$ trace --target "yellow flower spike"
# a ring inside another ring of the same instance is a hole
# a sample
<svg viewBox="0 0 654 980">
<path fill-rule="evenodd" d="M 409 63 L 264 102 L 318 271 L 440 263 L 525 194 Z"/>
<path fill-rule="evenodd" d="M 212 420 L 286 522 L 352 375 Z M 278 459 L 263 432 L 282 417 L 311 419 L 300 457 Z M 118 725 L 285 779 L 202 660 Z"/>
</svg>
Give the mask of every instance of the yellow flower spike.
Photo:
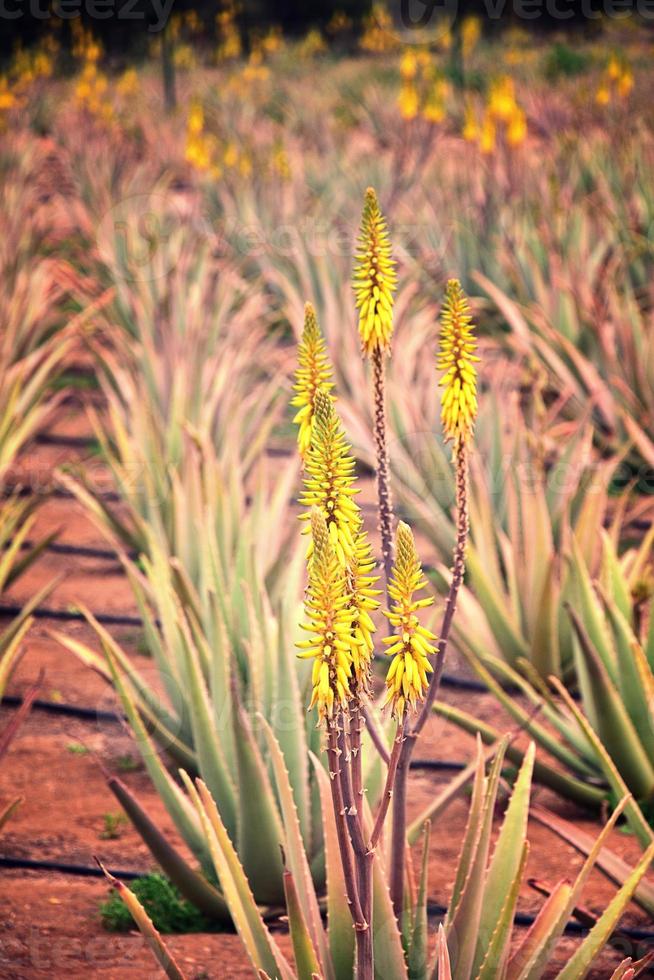
<svg viewBox="0 0 654 980">
<path fill-rule="evenodd" d="M 296 371 L 294 389 L 296 393 L 291 402 L 292 406 L 299 409 L 292 422 L 299 426 L 298 437 L 298 445 L 300 454 L 304 460 L 310 446 L 313 428 L 314 406 L 316 392 L 320 389 L 327 393 L 333 386 L 332 373 L 325 342 L 320 329 L 313 306 L 308 302 L 305 307 L 305 316 L 303 333 L 298 348 L 298 367 Z"/>
<path fill-rule="evenodd" d="M 629 68 L 625 68 L 621 73 L 617 81 L 617 87 L 618 95 L 622 98 L 627 98 L 633 89 L 634 83 L 634 78 L 633 73 Z"/>
<path fill-rule="evenodd" d="M 402 118 L 409 121 L 413 119 L 418 115 L 419 107 L 419 100 L 418 93 L 413 83 L 407 83 L 402 86 L 398 100 L 399 107 Z"/>
<path fill-rule="evenodd" d="M 441 399 L 441 418 L 446 440 L 454 440 L 455 445 L 467 443 L 472 433 L 477 413 L 476 385 L 477 375 L 475 364 L 480 360 L 474 353 L 476 346 L 469 303 L 458 280 L 452 279 L 447 283 L 445 300 L 441 314 L 441 335 L 437 365 L 438 369 L 445 372 L 439 384 L 444 389 Z"/>
<path fill-rule="evenodd" d="M 360 512 L 353 498 L 358 491 L 353 487 L 355 462 L 341 424 L 334 407 L 333 397 L 324 389 L 320 388 L 315 392 L 312 441 L 305 458 L 304 489 L 299 502 L 309 508 L 318 507 L 325 519 L 331 542 L 341 566 L 345 568 L 355 553 L 355 535 L 359 528 Z M 307 512 L 301 519 L 308 520 L 311 515 Z"/>
<path fill-rule="evenodd" d="M 516 108 L 508 124 L 506 133 L 507 143 L 511 146 L 519 146 L 524 142 L 527 136 L 527 123 L 526 116 L 523 110 L 516 106 Z"/>
<path fill-rule="evenodd" d="M 359 312 L 359 329 L 363 352 L 370 357 L 376 350 L 389 352 L 393 326 L 393 294 L 396 288 L 397 280 L 386 223 L 379 206 L 375 190 L 368 188 L 363 209 L 359 248 L 357 252 L 357 262 L 354 274 L 354 287 L 356 295 L 356 306 Z"/>
<path fill-rule="evenodd" d="M 312 556 L 309 562 L 309 579 L 305 601 L 306 622 L 301 625 L 311 636 L 298 644 L 302 651 L 298 656 L 303 659 L 314 659 L 312 678 L 312 695 L 309 709 L 317 706 L 320 719 L 331 718 L 335 709 L 345 706 L 350 696 L 350 681 L 352 673 L 351 644 L 352 612 L 348 605 L 346 575 L 336 556 L 324 516 L 317 507 L 311 511 Z"/>
<path fill-rule="evenodd" d="M 353 614 L 351 640 L 352 638 L 351 654 L 355 677 L 364 689 L 368 688 L 370 669 L 374 648 L 373 634 L 376 628 L 369 614 L 378 608 L 380 604 L 376 597 L 381 594 L 381 590 L 375 589 L 374 585 L 378 582 L 379 576 L 373 574 L 376 563 L 360 517 L 355 535 L 355 551 L 346 568 L 348 607 Z"/>
<path fill-rule="evenodd" d="M 393 634 L 382 641 L 388 648 L 385 653 L 394 656 L 386 677 L 387 694 L 386 704 L 391 703 L 394 717 L 401 718 L 407 709 L 413 709 L 424 697 L 429 685 L 428 675 L 434 671 L 428 657 L 436 653 L 436 636 L 420 624 L 417 611 L 433 604 L 432 597 L 416 599 L 414 595 L 426 586 L 411 530 L 407 524 L 399 522 L 396 539 L 396 557 L 388 589 L 389 595 L 394 601 L 390 610 L 384 612 L 393 628 Z"/>
</svg>

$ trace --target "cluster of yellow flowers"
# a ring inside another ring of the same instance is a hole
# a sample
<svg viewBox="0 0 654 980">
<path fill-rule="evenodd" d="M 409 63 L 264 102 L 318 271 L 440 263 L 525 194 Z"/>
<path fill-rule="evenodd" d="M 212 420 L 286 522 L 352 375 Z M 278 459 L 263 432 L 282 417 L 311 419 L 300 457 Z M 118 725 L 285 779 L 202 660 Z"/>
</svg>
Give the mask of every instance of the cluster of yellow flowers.
<svg viewBox="0 0 654 980">
<path fill-rule="evenodd" d="M 477 413 L 476 380 L 475 364 L 480 360 L 474 353 L 476 346 L 469 303 L 458 281 L 448 280 L 445 300 L 441 314 L 441 339 L 437 367 L 445 372 L 439 385 L 443 388 L 441 420 L 447 442 L 452 439 L 455 444 L 469 440 Z"/>
<path fill-rule="evenodd" d="M 126 99 L 132 98 L 138 94 L 140 87 L 139 77 L 136 69 L 132 67 L 125 70 L 118 79 L 115 86 L 116 92 L 121 98 Z"/>
<path fill-rule="evenodd" d="M 304 464 L 302 506 L 308 508 L 301 518 L 309 524 L 308 577 L 303 628 L 311 636 L 298 644 L 301 658 L 313 659 L 311 708 L 317 707 L 320 720 L 328 719 L 369 688 L 375 628 L 371 615 L 379 606 L 376 565 L 356 500 L 355 461 L 335 408 L 333 373 L 313 306 L 306 304 L 303 334 L 299 346 L 292 405 L 298 410 L 293 421 L 298 425 L 298 445 Z M 429 658 L 436 653 L 436 636 L 419 622 L 419 612 L 433 604 L 433 598 L 416 596 L 427 586 L 410 528 L 400 521 L 396 538 L 396 557 L 388 580 L 389 607 L 385 612 L 393 631 L 383 642 L 392 661 L 386 676 L 387 698 L 394 716 L 400 720 L 424 698 L 433 669 Z M 477 414 L 476 392 L 475 343 L 467 300 L 457 280 L 449 280 L 443 309 L 441 340 L 437 367 L 443 371 L 442 421 L 447 439 L 453 439 L 458 453 L 464 452 Z M 386 226 L 372 187 L 366 193 L 360 242 L 354 281 L 360 315 L 359 327 L 365 353 L 380 353 L 389 348 L 392 331 L 392 294 L 395 278 Z M 379 280 L 382 253 L 387 279 Z"/>
<path fill-rule="evenodd" d="M 56 37 L 50 32 L 43 39 L 38 46 L 30 49 L 16 48 L 7 73 L 0 76 L 0 132 L 4 129 L 10 112 L 21 107 L 30 87 L 37 81 L 50 78 L 53 74 L 60 46 Z"/>
<path fill-rule="evenodd" d="M 449 84 L 432 60 L 429 50 L 425 48 L 419 49 L 407 47 L 400 60 L 401 87 L 398 102 L 402 117 L 409 121 L 420 115 L 429 122 L 439 123 L 446 118 L 446 102 L 451 90 Z"/>
<path fill-rule="evenodd" d="M 239 58 L 242 53 L 242 43 L 239 29 L 236 20 L 240 8 L 236 3 L 230 0 L 216 16 L 215 20 L 218 38 L 217 57 L 218 62 L 233 60 Z"/>
<path fill-rule="evenodd" d="M 356 306 L 359 313 L 359 329 L 363 351 L 369 356 L 376 350 L 389 351 L 393 326 L 392 311 L 397 279 L 386 222 L 380 209 L 374 188 L 367 188 L 354 277 L 354 286 L 356 297 Z"/>
<path fill-rule="evenodd" d="M 628 63 L 623 59 L 618 59 L 616 55 L 612 55 L 603 74 L 595 96 L 597 104 L 603 106 L 608 105 L 615 101 L 626 99 L 630 94 L 634 85 L 634 78 L 633 71 Z"/>
<path fill-rule="evenodd" d="M 396 539 L 396 559 L 388 589 L 389 595 L 394 601 L 390 610 L 384 611 L 394 631 L 382 641 L 387 647 L 386 654 L 394 657 L 386 677 L 387 694 L 385 703 L 391 703 L 394 716 L 401 717 L 404 713 L 406 703 L 413 709 L 429 687 L 428 674 L 434 671 L 428 658 L 436 653 L 434 634 L 420 624 L 417 611 L 433 604 L 433 597 L 416 599 L 415 594 L 423 590 L 426 586 L 411 530 L 404 522 L 399 523 Z"/>
<path fill-rule="evenodd" d="M 222 146 L 214 133 L 207 131 L 205 124 L 205 113 L 202 103 L 195 99 L 191 104 L 187 120 L 185 154 L 185 160 L 198 171 L 215 179 L 220 178 L 226 170 L 234 170 L 244 177 L 250 176 L 252 172 L 252 161 L 248 153 L 241 150 L 233 140 Z"/>
<path fill-rule="evenodd" d="M 299 43 L 297 47 L 297 55 L 302 60 L 311 60 L 318 55 L 323 54 L 327 49 L 327 45 L 320 31 L 316 29 L 311 29 Z"/>
<path fill-rule="evenodd" d="M 364 51 L 377 54 L 388 53 L 398 49 L 400 43 L 396 34 L 392 18 L 386 6 L 381 3 L 374 3 L 370 12 L 364 20 L 360 46 Z"/>
<path fill-rule="evenodd" d="M 197 99 L 191 105 L 187 120 L 187 129 L 185 153 L 185 159 L 196 169 L 217 179 L 222 175 L 222 169 L 218 160 L 219 152 L 218 142 L 214 134 L 205 131 L 205 117 L 203 105 Z"/>
<path fill-rule="evenodd" d="M 11 111 L 17 107 L 18 100 L 10 85 L 9 81 L 6 76 L 0 76 L 0 133 L 7 127 L 7 119 Z"/>
<path fill-rule="evenodd" d="M 98 63 L 103 54 L 103 49 L 99 40 L 95 38 L 91 30 L 85 28 L 80 18 L 71 21 L 72 47 L 72 53 L 74 58 L 79 61 L 83 62 Z"/>
<path fill-rule="evenodd" d="M 355 461 L 335 409 L 333 396 L 329 393 L 331 372 L 324 351 L 324 342 L 311 310 L 308 319 L 308 342 L 302 344 L 301 365 L 296 376 L 295 406 L 301 405 L 297 418 L 300 425 L 300 445 L 309 447 L 305 451 L 304 491 L 300 503 L 310 509 L 302 517 L 310 522 L 312 540 L 308 551 L 309 579 L 306 607 L 308 622 L 304 628 L 315 634 L 313 639 L 302 643 L 303 657 L 315 657 L 312 706 L 317 703 L 321 717 L 331 715 L 334 704 L 343 704 L 352 694 L 348 680 L 354 676 L 363 690 L 367 687 L 373 648 L 372 635 L 376 629 L 369 613 L 378 607 L 374 561 L 360 511 L 353 498 L 356 494 L 354 471 Z M 327 380 L 325 387 L 315 387 L 320 378 Z"/>
<path fill-rule="evenodd" d="M 498 139 L 503 136 L 508 146 L 517 147 L 523 144 L 528 134 L 526 113 L 516 100 L 514 80 L 509 76 L 502 76 L 491 85 L 485 109 L 482 118 L 478 119 L 473 106 L 469 104 L 466 108 L 463 132 L 463 137 L 468 141 L 477 143 L 483 153 L 490 154 L 495 151 Z"/>
<path fill-rule="evenodd" d="M 92 33 L 77 22 L 73 22 L 73 52 L 76 58 L 81 61 L 82 67 L 74 88 L 75 99 L 81 108 L 102 122 L 109 123 L 114 120 L 114 108 L 109 99 L 109 81 L 106 75 L 98 66 L 103 53 L 102 46 Z"/>
<path fill-rule="evenodd" d="M 301 457 L 304 461 L 311 444 L 316 395 L 319 390 L 329 398 L 328 392 L 334 387 L 331 367 L 327 353 L 326 345 L 321 333 L 313 306 L 308 302 L 305 307 L 305 315 L 303 332 L 298 348 L 298 366 L 296 373 L 294 388 L 296 393 L 290 404 L 298 410 L 292 422 L 299 426 L 298 437 L 298 446 Z"/>
</svg>

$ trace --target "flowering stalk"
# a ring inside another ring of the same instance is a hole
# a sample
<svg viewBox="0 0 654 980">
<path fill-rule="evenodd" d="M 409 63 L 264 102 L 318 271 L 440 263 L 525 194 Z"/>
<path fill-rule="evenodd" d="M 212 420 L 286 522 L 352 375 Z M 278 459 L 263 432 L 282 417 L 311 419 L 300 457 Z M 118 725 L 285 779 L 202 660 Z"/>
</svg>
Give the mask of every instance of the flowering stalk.
<svg viewBox="0 0 654 980">
<path fill-rule="evenodd" d="M 392 511 L 390 490 L 385 397 L 385 356 L 389 355 L 393 328 L 393 298 L 397 280 L 386 223 L 379 206 L 375 190 L 368 187 L 364 204 L 354 278 L 356 305 L 359 312 L 359 330 L 363 354 L 373 360 L 374 432 L 377 467 L 377 482 L 383 562 L 387 583 L 390 577 L 392 561 Z"/>
<path fill-rule="evenodd" d="M 300 503 L 309 508 L 317 507 L 323 515 L 327 525 L 330 540 L 343 569 L 355 557 L 355 534 L 360 515 L 359 510 L 353 498 L 358 492 L 354 486 L 354 474 L 355 462 L 334 408 L 333 397 L 320 387 L 315 393 L 311 442 L 305 458 L 304 491 L 300 498 Z M 312 513 L 308 511 L 302 518 L 308 521 Z"/>
<path fill-rule="evenodd" d="M 305 307 L 305 316 L 303 333 L 298 348 L 298 367 L 296 371 L 294 389 L 296 393 L 291 402 L 292 406 L 298 409 L 293 421 L 298 427 L 298 446 L 301 457 L 305 459 L 312 442 L 312 436 L 316 394 L 319 389 L 328 393 L 333 387 L 332 372 L 326 349 L 326 345 L 320 330 L 313 306 L 308 302 Z"/>
<path fill-rule="evenodd" d="M 458 281 L 450 280 L 447 285 L 445 301 L 441 315 L 441 336 L 437 368 L 445 372 L 440 382 L 443 392 L 441 398 L 441 418 L 446 441 L 452 441 L 456 478 L 456 538 L 453 556 L 451 581 L 443 617 L 431 681 L 415 723 L 410 728 L 406 715 L 402 733 L 397 736 L 401 739 L 393 793 L 393 837 L 391 845 L 390 893 L 396 916 L 401 924 L 404 904 L 404 863 L 406 840 L 406 811 L 408 778 L 411 758 L 417 740 L 430 714 L 440 686 L 447 646 L 465 569 L 465 557 L 469 526 L 468 505 L 468 449 L 477 413 L 476 382 L 476 342 L 473 335 L 469 303 Z"/>
</svg>

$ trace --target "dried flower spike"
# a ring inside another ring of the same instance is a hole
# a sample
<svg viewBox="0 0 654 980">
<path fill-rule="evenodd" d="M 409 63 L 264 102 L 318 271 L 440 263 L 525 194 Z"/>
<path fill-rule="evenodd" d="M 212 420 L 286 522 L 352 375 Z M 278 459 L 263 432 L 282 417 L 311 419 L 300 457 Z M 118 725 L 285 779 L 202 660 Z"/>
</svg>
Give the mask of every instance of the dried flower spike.
<svg viewBox="0 0 654 980">
<path fill-rule="evenodd" d="M 458 280 L 450 279 L 447 284 L 445 300 L 441 314 L 441 336 L 437 367 L 445 372 L 440 382 L 443 388 L 441 418 L 446 440 L 454 440 L 455 444 L 467 443 L 472 433 L 477 413 L 476 382 L 477 378 L 475 364 L 480 359 L 473 354 L 476 348 L 469 303 Z"/>
<path fill-rule="evenodd" d="M 436 637 L 427 629 L 421 626 L 417 614 L 418 610 L 432 605 L 434 600 L 430 597 L 419 599 L 414 598 L 414 594 L 426 586 L 411 529 L 403 522 L 399 523 L 396 539 L 396 558 L 388 591 L 394 602 L 390 610 L 385 612 L 394 630 L 393 635 L 382 640 L 388 647 L 387 652 L 393 659 L 386 678 L 387 691 L 386 704 L 391 703 L 394 716 L 400 719 L 408 706 L 415 708 L 417 702 L 423 698 L 429 685 L 428 676 L 433 670 L 428 658 L 437 652 L 434 644 Z"/>
<path fill-rule="evenodd" d="M 305 307 L 305 316 L 303 333 L 298 348 L 298 367 L 296 371 L 294 389 L 296 393 L 291 402 L 292 406 L 299 409 L 292 422 L 299 426 L 298 437 L 299 452 L 304 460 L 311 443 L 316 393 L 319 388 L 328 393 L 333 388 L 332 373 L 324 339 L 321 333 L 313 306 L 308 302 Z"/>
<path fill-rule="evenodd" d="M 396 288 L 397 279 L 386 222 L 380 210 L 375 190 L 368 188 L 363 209 L 359 248 L 357 252 L 357 262 L 354 275 L 354 287 L 356 295 L 356 306 L 359 311 L 359 329 L 363 352 L 370 357 L 376 351 L 389 351 L 393 327 L 393 294 Z"/>
<path fill-rule="evenodd" d="M 324 516 L 317 507 L 311 511 L 312 555 L 309 561 L 309 579 L 305 604 L 307 622 L 301 627 L 312 635 L 309 639 L 298 644 L 303 652 L 297 655 L 304 659 L 314 658 L 312 678 L 312 696 L 309 708 L 318 707 L 320 718 L 332 717 L 335 707 L 344 707 L 350 695 L 352 612 L 349 608 L 345 573 L 336 556 Z"/>
<path fill-rule="evenodd" d="M 345 567 L 354 554 L 355 544 L 355 532 L 358 527 L 359 510 L 352 498 L 358 491 L 353 487 L 355 462 L 334 407 L 333 398 L 324 389 L 318 389 L 315 394 L 312 442 L 305 460 L 304 491 L 300 498 L 300 503 L 308 508 L 318 507 L 326 521 L 331 543 L 341 565 Z M 302 518 L 307 521 L 311 515 L 307 512 Z"/>
</svg>

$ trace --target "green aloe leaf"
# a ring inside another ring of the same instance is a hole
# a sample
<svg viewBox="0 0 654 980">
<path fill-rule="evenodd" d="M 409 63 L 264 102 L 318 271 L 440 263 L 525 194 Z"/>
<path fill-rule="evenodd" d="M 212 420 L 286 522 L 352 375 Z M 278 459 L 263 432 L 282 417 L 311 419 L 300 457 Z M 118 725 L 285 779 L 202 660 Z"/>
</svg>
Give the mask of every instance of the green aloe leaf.
<svg viewBox="0 0 654 980">
<path fill-rule="evenodd" d="M 283 866 L 279 849 L 284 840 L 284 832 L 267 768 L 253 733 L 250 720 L 233 692 L 235 728 L 238 768 L 238 833 L 237 838 L 238 852 L 252 889 L 260 901 L 271 904 L 281 903 L 283 899 Z M 252 803 L 257 800 L 257 820 L 252 820 Z"/>
<path fill-rule="evenodd" d="M 484 906 L 485 883 L 494 811 L 506 743 L 502 743 L 492 764 L 489 775 L 484 780 L 481 804 L 471 806 L 469 825 L 464 844 L 455 890 L 458 894 L 455 906 L 448 918 L 448 943 L 452 938 L 456 943 L 457 956 L 454 966 L 454 980 L 468 980 L 479 951 L 479 928 Z M 483 772 L 483 756 L 478 745 L 480 768 Z M 473 795 L 479 792 L 479 783 L 476 777 Z"/>
<path fill-rule="evenodd" d="M 594 809 L 600 808 L 606 801 L 606 792 L 600 788 L 583 782 L 543 763 L 537 758 L 534 764 L 534 781 L 549 787 L 561 795 L 572 800 L 582 806 Z M 435 712 L 451 721 L 472 735 L 479 735 L 485 744 L 492 746 L 499 742 L 502 736 L 497 729 L 459 709 L 437 702 L 434 707 Z M 524 759 L 524 753 L 516 745 L 509 745 L 506 752 L 507 758 L 516 765 L 521 766 Z M 448 794 L 449 783 L 441 795 Z M 452 783 L 460 779 L 464 775 L 463 771 Z M 413 823 L 409 829 L 413 830 Z"/>
<path fill-rule="evenodd" d="M 275 777 L 275 781 L 280 802 L 285 833 L 285 852 L 287 869 L 293 878 L 292 887 L 299 899 L 308 928 L 310 939 L 326 980 L 334 975 L 328 946 L 322 925 L 319 906 L 303 842 L 297 809 L 289 776 L 281 749 L 272 729 L 260 714 L 259 719 L 263 727 Z"/>
<path fill-rule="evenodd" d="M 427 980 L 428 962 L 428 929 L 427 902 L 430 826 L 428 822 L 423 825 L 424 835 L 421 866 L 420 882 L 414 917 L 414 923 L 408 957 L 408 980 Z"/>
<path fill-rule="evenodd" d="M 224 823 L 231 838 L 235 839 L 237 831 L 237 818 L 236 789 L 232 781 L 227 763 L 223 753 L 220 735 L 215 726 L 215 718 L 196 646 L 192 638 L 181 608 L 179 614 L 180 637 L 183 643 L 186 660 L 185 669 L 194 745 L 200 773 L 218 803 Z"/>
<path fill-rule="evenodd" d="M 592 929 L 559 974 L 558 980 L 582 980 L 591 964 L 608 940 L 643 877 L 648 870 L 654 857 L 654 842 L 645 852 L 642 858 Z"/>
<path fill-rule="evenodd" d="M 195 812 L 189 801 L 163 765 L 158 751 L 147 733 L 133 699 L 119 672 L 111 651 L 105 647 L 105 652 L 116 690 L 120 698 L 148 773 L 177 828 L 187 844 L 199 860 L 204 870 L 209 871 L 211 864 L 210 856 Z"/>
<path fill-rule="evenodd" d="M 227 923 L 231 922 L 229 912 L 223 898 L 214 886 L 201 874 L 194 870 L 172 845 L 124 783 L 112 776 L 108 781 L 109 786 L 132 823 L 147 845 L 152 855 L 168 877 L 178 888 L 185 898 L 210 919 Z"/>
<path fill-rule="evenodd" d="M 617 800 L 630 796 L 629 789 L 607 750 L 585 716 L 571 697 L 565 687 L 556 679 L 552 677 L 551 682 L 574 716 L 596 754 L 603 773 Z M 631 828 L 643 847 L 647 847 L 654 838 L 654 834 L 637 804 L 631 797 L 625 808 L 625 815 Z"/>
<path fill-rule="evenodd" d="M 543 951 L 548 949 L 553 931 L 566 913 L 572 893 L 572 888 L 568 882 L 562 881 L 555 887 L 509 961 L 506 972 L 505 980 L 520 980 L 533 975 L 534 979 L 541 977 L 540 966 L 531 974 L 530 971 L 533 965 L 547 959 L 548 955 L 543 956 Z"/>
<path fill-rule="evenodd" d="M 24 801 L 24 797 L 19 796 L 8 803 L 0 812 L 0 832 L 22 804 Z"/>
<path fill-rule="evenodd" d="M 181 776 L 198 812 L 220 885 L 232 918 L 254 968 L 265 971 L 272 977 L 282 980 L 294 980 L 293 973 L 266 926 L 252 894 L 249 883 L 234 847 L 227 833 L 217 808 L 204 783 L 198 779 L 195 786 L 186 773 L 182 772 Z"/>
<path fill-rule="evenodd" d="M 639 799 L 649 799 L 654 792 L 654 767 L 647 754 L 622 699 L 579 617 L 573 609 L 568 609 L 576 635 L 575 651 L 580 684 L 585 708 L 591 723 L 622 774 L 631 792 Z"/>
<path fill-rule="evenodd" d="M 643 683 L 642 659 L 634 653 L 634 646 L 638 645 L 632 629 L 620 610 L 609 601 L 607 597 L 600 593 L 609 620 L 613 629 L 618 665 L 618 687 L 628 713 L 649 759 L 654 759 L 654 716 L 652 712 L 651 690 L 654 680 L 650 673 L 650 684 Z"/>
<path fill-rule="evenodd" d="M 516 873 L 505 896 L 505 900 L 498 916 L 494 931 L 491 936 L 486 950 L 482 950 L 483 958 L 479 968 L 475 975 L 477 980 L 495 980 L 504 973 L 510 949 L 515 910 L 529 853 L 529 842 L 524 841 Z"/>
<path fill-rule="evenodd" d="M 169 980 L 187 980 L 185 975 L 164 942 L 161 936 L 154 926 L 138 898 L 123 883 L 113 876 L 100 864 L 101 869 L 124 903 L 132 916 L 143 936 Z"/>
<path fill-rule="evenodd" d="M 535 755 L 535 744 L 531 741 L 516 781 L 487 873 L 484 887 L 483 906 L 479 922 L 479 942 L 472 974 L 477 975 L 482 962 L 501 972 L 510 939 L 513 909 L 506 915 L 507 895 L 517 897 L 516 879 L 522 873 L 533 768 Z M 498 959 L 492 963 L 488 960 L 491 950 Z M 486 969 L 485 976 L 490 977 Z"/>
<path fill-rule="evenodd" d="M 583 623 L 591 644 L 598 654 L 612 681 L 617 683 L 617 666 L 609 632 L 601 605 L 595 592 L 587 566 L 580 551 L 579 546 L 573 535 L 571 553 L 571 587 L 574 598 L 573 607 L 579 611 L 579 618 Z"/>
<path fill-rule="evenodd" d="M 547 827 L 586 856 L 591 853 L 595 845 L 595 839 L 572 823 L 541 807 L 532 807 L 531 816 L 540 823 Z M 604 848 L 597 854 L 596 866 L 611 880 L 619 886 L 623 884 L 631 870 L 624 860 L 608 848 Z M 634 895 L 634 899 L 654 920 L 654 885 L 647 881 L 642 881 Z"/>
<path fill-rule="evenodd" d="M 297 980 L 311 980 L 316 975 L 320 976 L 320 968 L 314 946 L 304 914 L 304 909 L 296 888 L 294 878 L 291 872 L 286 867 L 283 876 L 286 905 L 293 948 L 297 975 Z"/>
<path fill-rule="evenodd" d="M 489 582 L 473 549 L 469 549 L 467 564 L 471 578 L 471 586 L 487 617 L 499 645 L 507 659 L 511 663 L 515 663 L 522 657 L 529 658 L 529 650 L 524 640 L 506 614 L 504 605 L 498 599 L 497 589 Z"/>
<path fill-rule="evenodd" d="M 438 930 L 436 944 L 434 969 L 431 976 L 431 980 L 452 980 L 451 966 L 446 936 L 442 923 Z"/>
</svg>

